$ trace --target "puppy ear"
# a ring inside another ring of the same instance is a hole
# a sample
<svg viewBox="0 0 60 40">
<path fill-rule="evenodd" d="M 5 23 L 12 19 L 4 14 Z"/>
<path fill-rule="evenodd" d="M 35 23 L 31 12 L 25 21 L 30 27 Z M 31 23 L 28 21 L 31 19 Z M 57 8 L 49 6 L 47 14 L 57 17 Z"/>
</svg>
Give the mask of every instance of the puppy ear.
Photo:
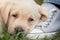
<svg viewBox="0 0 60 40">
<path fill-rule="evenodd" d="M 40 7 L 39 12 L 41 16 L 40 18 L 42 21 L 46 21 L 48 17 L 48 12 L 46 8 L 42 7 Z"/>
<path fill-rule="evenodd" d="M 12 6 L 6 6 L 8 5 L 1 7 L 0 10 L 0 15 L 2 18 L 5 24 L 7 23 L 9 14 L 10 8 Z"/>
</svg>

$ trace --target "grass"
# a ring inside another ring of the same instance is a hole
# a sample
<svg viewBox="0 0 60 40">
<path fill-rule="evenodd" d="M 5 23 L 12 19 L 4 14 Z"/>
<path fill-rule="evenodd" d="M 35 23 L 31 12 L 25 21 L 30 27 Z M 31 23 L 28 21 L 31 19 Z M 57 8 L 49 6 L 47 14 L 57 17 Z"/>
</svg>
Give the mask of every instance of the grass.
<svg viewBox="0 0 60 40">
<path fill-rule="evenodd" d="M 5 31 L 3 34 L 5 35 L 1 38 L 0 39 L 1 40 L 32 40 L 34 39 L 29 39 L 26 37 L 25 37 L 23 33 L 22 33 L 11 35 L 7 32 Z M 38 38 L 38 37 L 35 39 L 33 40 L 60 40 L 60 32 L 57 32 L 55 36 L 54 34 L 54 37 L 50 38 L 47 37 L 43 38 Z"/>
<path fill-rule="evenodd" d="M 43 0 L 35 0 L 36 3 L 40 5 L 43 3 Z"/>
<path fill-rule="evenodd" d="M 27 38 L 22 34 L 24 33 L 17 34 L 15 33 L 14 35 L 10 35 L 9 33 L 5 31 L 3 34 L 4 35 L 1 39 L 0 37 L 0 40 L 28 40 L 28 38 Z"/>
</svg>

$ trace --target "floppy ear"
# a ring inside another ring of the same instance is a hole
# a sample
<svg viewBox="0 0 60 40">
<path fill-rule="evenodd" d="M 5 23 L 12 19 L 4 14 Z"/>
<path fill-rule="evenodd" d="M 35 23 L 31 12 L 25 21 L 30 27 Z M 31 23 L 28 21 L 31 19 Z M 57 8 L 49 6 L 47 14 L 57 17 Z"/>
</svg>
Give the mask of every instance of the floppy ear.
<svg viewBox="0 0 60 40">
<path fill-rule="evenodd" d="M 47 20 L 48 16 L 48 12 L 47 8 L 43 7 L 44 6 L 36 5 L 38 6 L 40 15 L 41 15 L 40 20 L 45 21 Z"/>
<path fill-rule="evenodd" d="M 47 20 L 48 16 L 48 12 L 46 8 L 42 7 L 41 6 L 39 14 L 40 13 L 41 14 L 41 18 L 40 19 L 44 21 Z"/>
<path fill-rule="evenodd" d="M 0 10 L 0 15 L 2 18 L 5 24 L 7 23 L 9 14 L 10 8 L 12 6 L 6 6 L 8 5 L 1 7 Z"/>
</svg>

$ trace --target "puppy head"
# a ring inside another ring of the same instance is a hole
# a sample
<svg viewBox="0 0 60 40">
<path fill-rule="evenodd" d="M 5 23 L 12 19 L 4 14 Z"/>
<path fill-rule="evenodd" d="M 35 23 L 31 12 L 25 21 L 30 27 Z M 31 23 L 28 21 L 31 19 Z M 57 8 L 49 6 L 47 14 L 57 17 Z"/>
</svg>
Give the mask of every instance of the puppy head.
<svg viewBox="0 0 60 40">
<path fill-rule="evenodd" d="M 13 5 L 12 4 L 10 5 L 9 3 L 8 7 L 6 4 L 7 7 L 3 6 L 5 7 L 1 9 L 2 11 L 1 10 L 1 15 L 3 19 L 4 22 L 6 22 L 4 23 L 8 25 L 8 32 L 11 34 L 15 33 L 16 31 L 23 32 L 27 34 L 39 21 L 40 20 L 44 20 L 42 21 L 46 20 L 47 16 L 46 15 L 45 9 L 43 13 L 43 11 L 42 7 L 40 11 L 40 6 L 38 7 L 36 3 L 33 1 L 27 1 L 29 2 L 25 1 L 20 1 L 18 4 L 18 2 Z"/>
</svg>

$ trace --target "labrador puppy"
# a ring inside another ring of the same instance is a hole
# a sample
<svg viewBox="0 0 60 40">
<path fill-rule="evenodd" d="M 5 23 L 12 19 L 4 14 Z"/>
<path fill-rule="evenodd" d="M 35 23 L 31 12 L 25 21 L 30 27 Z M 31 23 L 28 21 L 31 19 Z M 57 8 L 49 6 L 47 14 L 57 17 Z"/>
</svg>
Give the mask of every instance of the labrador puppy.
<svg viewBox="0 0 60 40">
<path fill-rule="evenodd" d="M 14 34 L 16 31 L 23 32 L 26 34 L 30 32 L 33 27 L 35 27 L 35 26 L 40 20 L 45 21 L 47 18 L 47 9 L 44 8 L 37 4 L 36 3 L 34 0 L 0 0 L 0 15 L 5 25 L 6 23 L 7 27 L 4 28 L 7 28 L 8 26 L 8 30 L 7 30 L 10 34 Z"/>
</svg>

